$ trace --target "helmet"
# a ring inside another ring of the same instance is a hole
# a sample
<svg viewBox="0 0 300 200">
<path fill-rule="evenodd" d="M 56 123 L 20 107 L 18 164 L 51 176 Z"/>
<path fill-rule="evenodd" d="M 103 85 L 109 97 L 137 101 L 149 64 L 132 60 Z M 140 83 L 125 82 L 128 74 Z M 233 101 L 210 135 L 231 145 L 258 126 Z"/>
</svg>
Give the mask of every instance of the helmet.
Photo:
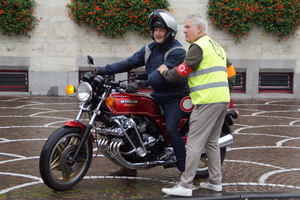
<svg viewBox="0 0 300 200">
<path fill-rule="evenodd" d="M 170 13 L 166 11 L 161 9 L 157 9 L 151 13 L 148 19 L 148 23 L 147 24 L 150 28 L 150 35 L 153 40 L 154 40 L 154 27 L 162 27 L 167 29 L 167 31 L 164 37 L 165 39 L 165 41 L 170 41 L 174 40 L 175 37 L 177 32 L 177 24 L 175 19 Z"/>
</svg>

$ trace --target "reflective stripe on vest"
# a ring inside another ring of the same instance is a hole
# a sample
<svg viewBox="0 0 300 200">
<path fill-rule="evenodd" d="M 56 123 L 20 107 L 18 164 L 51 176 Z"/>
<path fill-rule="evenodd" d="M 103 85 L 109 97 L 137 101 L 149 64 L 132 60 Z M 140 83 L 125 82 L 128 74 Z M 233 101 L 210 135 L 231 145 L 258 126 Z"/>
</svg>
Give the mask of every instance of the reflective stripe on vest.
<svg viewBox="0 0 300 200">
<path fill-rule="evenodd" d="M 188 78 L 190 90 L 190 94 L 192 101 L 193 105 L 200 104 L 218 103 L 225 102 L 229 102 L 230 99 L 229 92 L 227 76 L 226 57 L 226 53 L 223 48 L 218 45 L 217 43 L 207 36 L 203 36 L 195 42 L 203 51 L 203 58 L 197 70 L 189 74 Z"/>
<path fill-rule="evenodd" d="M 205 69 L 198 70 L 193 73 L 193 75 L 189 75 L 188 77 L 197 76 L 206 74 L 214 72 L 221 71 L 227 72 L 226 68 L 225 68 L 221 66 L 217 66 L 213 67 Z"/>
</svg>

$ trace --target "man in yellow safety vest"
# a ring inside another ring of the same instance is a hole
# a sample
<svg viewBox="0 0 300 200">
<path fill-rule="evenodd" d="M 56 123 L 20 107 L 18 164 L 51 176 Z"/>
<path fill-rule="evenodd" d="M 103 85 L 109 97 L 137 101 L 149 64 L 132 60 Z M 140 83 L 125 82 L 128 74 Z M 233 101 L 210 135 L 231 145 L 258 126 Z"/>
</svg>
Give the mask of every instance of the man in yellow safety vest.
<svg viewBox="0 0 300 200">
<path fill-rule="evenodd" d="M 191 44 L 183 63 L 173 69 L 169 69 L 163 65 L 156 69 L 169 81 L 177 81 L 187 76 L 190 90 L 190 96 L 193 104 L 195 105 L 190 117 L 190 122 L 189 133 L 187 141 L 187 147 L 186 166 L 185 170 L 181 176 L 180 182 L 172 188 L 163 188 L 161 191 L 169 195 L 182 196 L 192 196 L 192 192 L 193 180 L 197 170 L 200 161 L 201 151 L 205 148 L 208 159 L 208 167 L 209 177 L 207 182 L 200 183 L 200 188 L 208 189 L 219 192 L 222 191 L 221 180 L 222 182 L 220 155 L 218 141 L 230 99 L 230 93 L 228 80 L 235 77 L 235 70 L 232 74 L 233 65 L 228 62 L 224 49 L 207 35 L 208 26 L 206 20 L 196 13 L 187 17 L 185 21 L 184 32 L 186 37 L 186 41 Z"/>
</svg>

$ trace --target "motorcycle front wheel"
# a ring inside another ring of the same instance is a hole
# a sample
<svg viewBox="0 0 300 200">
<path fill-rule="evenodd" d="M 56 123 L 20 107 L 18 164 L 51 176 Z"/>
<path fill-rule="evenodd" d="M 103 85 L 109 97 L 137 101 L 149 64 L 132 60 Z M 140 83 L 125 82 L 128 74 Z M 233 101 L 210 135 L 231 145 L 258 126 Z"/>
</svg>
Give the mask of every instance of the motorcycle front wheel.
<svg viewBox="0 0 300 200">
<path fill-rule="evenodd" d="M 83 145 L 76 160 L 73 159 L 73 156 L 82 138 L 81 129 L 76 127 L 69 127 L 65 126 L 67 127 L 62 127 L 57 130 L 49 137 L 44 146 L 41 153 L 39 163 L 39 168 L 41 176 L 45 184 L 49 187 L 55 190 L 60 191 L 71 189 L 81 181 L 87 172 L 90 166 L 92 158 L 92 141 L 90 137 Z"/>
</svg>

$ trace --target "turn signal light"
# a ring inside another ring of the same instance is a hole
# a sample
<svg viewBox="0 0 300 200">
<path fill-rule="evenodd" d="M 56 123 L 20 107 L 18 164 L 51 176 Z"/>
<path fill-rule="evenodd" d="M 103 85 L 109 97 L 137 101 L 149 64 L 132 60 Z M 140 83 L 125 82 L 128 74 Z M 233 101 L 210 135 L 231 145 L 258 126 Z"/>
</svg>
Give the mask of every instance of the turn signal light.
<svg viewBox="0 0 300 200">
<path fill-rule="evenodd" d="M 66 93 L 70 95 L 74 94 L 76 90 L 75 88 L 76 87 L 72 85 L 68 85 L 67 87 L 66 85 Z"/>
<path fill-rule="evenodd" d="M 110 97 L 107 97 L 105 102 L 107 106 L 111 106 L 110 107 L 115 105 L 115 99 L 113 97 L 109 96 Z"/>
</svg>

